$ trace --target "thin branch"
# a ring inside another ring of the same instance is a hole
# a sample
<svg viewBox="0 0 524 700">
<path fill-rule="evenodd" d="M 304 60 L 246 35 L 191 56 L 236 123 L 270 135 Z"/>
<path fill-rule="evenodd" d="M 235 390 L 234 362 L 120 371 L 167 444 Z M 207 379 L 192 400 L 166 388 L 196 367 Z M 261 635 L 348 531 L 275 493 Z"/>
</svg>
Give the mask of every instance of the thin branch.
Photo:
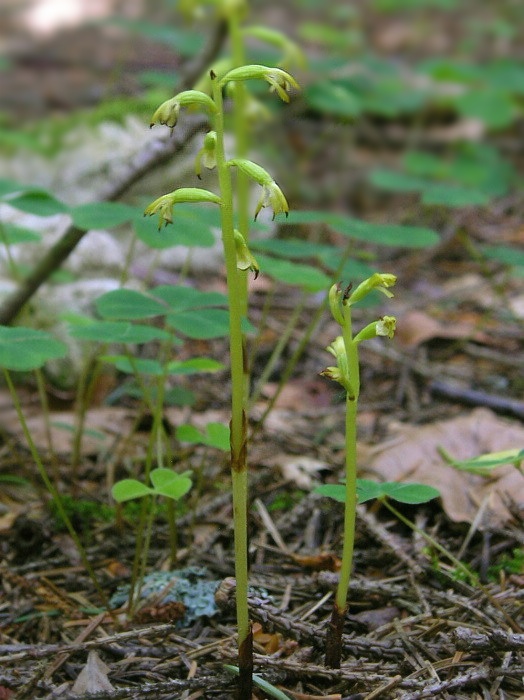
<svg viewBox="0 0 524 700">
<path fill-rule="evenodd" d="M 189 119 L 171 136 L 167 134 L 147 144 L 130 162 L 126 173 L 119 180 L 110 183 L 98 201 L 116 201 L 134 184 L 155 168 L 169 161 L 173 154 L 183 149 L 194 136 L 205 127 L 207 121 L 199 117 Z M 22 308 L 68 257 L 88 232 L 71 225 L 57 242 L 47 252 L 42 259 L 23 281 L 19 288 L 5 298 L 0 307 L 0 325 L 11 324 Z M 192 62 L 188 64 L 177 88 L 183 90 L 192 85 L 218 53 L 225 37 L 224 24 L 220 23 L 213 32 L 202 53 Z"/>
</svg>

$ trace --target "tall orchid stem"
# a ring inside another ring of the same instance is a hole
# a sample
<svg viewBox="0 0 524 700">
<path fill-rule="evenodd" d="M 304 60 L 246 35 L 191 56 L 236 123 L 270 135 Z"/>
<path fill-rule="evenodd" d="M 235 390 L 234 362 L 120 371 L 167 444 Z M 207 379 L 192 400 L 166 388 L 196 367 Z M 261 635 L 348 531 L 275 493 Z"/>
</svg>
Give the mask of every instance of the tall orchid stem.
<svg viewBox="0 0 524 700">
<path fill-rule="evenodd" d="M 352 569 L 355 534 L 357 496 L 357 453 L 356 449 L 357 427 L 357 412 L 360 387 L 360 380 L 358 354 L 358 344 L 354 342 L 352 332 L 351 309 L 350 305 L 344 305 L 343 310 L 344 318 L 343 337 L 348 366 L 348 373 L 351 380 L 351 391 L 346 391 L 345 448 L 345 489 L 344 530 L 342 560 L 337 589 L 331 617 L 326 638 L 326 650 L 325 661 L 327 666 L 333 668 L 339 668 L 341 660 L 342 636 L 347 605 L 347 597 Z"/>
<path fill-rule="evenodd" d="M 214 121 L 214 127 L 217 135 L 216 160 L 221 199 L 221 214 L 222 236 L 226 269 L 230 320 L 230 352 L 232 399 L 231 436 L 231 466 L 233 499 L 236 602 L 239 655 L 239 699 L 250 700 L 252 683 L 252 636 L 248 608 L 248 552 L 247 529 L 247 492 L 248 482 L 247 459 L 247 421 L 246 414 L 244 345 L 241 324 L 246 307 L 246 287 L 242 284 L 237 265 L 234 231 L 233 196 L 230 171 L 226 159 L 224 145 L 223 99 L 219 81 L 213 76 L 213 97 L 217 110 Z"/>
</svg>

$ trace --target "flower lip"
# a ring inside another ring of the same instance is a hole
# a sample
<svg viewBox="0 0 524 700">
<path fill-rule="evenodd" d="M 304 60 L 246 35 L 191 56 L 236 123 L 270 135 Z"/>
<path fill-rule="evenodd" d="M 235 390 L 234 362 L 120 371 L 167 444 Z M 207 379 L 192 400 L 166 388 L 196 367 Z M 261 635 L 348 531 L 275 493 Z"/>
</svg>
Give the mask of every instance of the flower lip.
<svg viewBox="0 0 524 700">
<path fill-rule="evenodd" d="M 273 211 L 273 221 L 277 214 L 284 213 L 287 217 L 289 213 L 289 205 L 283 193 L 278 185 L 273 180 L 269 183 L 262 186 L 262 192 L 257 205 L 254 218 L 256 219 L 261 209 L 270 206 Z"/>
</svg>

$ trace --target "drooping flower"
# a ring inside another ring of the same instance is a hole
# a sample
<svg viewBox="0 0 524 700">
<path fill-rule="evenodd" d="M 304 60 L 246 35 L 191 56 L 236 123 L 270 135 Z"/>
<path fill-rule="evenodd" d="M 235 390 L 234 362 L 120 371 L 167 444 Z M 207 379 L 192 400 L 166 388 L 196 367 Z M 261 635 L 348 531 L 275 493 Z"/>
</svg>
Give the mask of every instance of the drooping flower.
<svg viewBox="0 0 524 700">
<path fill-rule="evenodd" d="M 289 205 L 282 191 L 275 181 L 272 181 L 262 186 L 262 192 L 257 205 L 254 218 L 256 219 L 261 209 L 269 206 L 273 211 L 273 220 L 279 213 L 285 213 L 287 218 L 289 211 Z"/>
<path fill-rule="evenodd" d="M 241 81 L 253 79 L 262 79 L 269 83 L 271 91 L 275 91 L 283 101 L 289 102 L 289 98 L 288 91 L 292 88 L 299 89 L 299 85 L 292 75 L 280 68 L 273 68 L 262 65 L 252 64 L 232 69 L 225 74 L 221 79 L 221 84 L 225 86 L 229 82 Z"/>
<path fill-rule="evenodd" d="M 203 146 L 198 153 L 195 160 L 195 171 L 198 178 L 201 179 L 201 165 L 210 170 L 214 169 L 216 166 L 216 151 L 217 135 L 215 131 L 210 131 L 205 135 Z"/>
<path fill-rule="evenodd" d="M 172 130 L 177 124 L 180 112 L 180 104 L 175 96 L 160 105 L 154 113 L 151 119 L 150 128 L 152 128 L 155 124 L 159 124 L 167 126 Z"/>
<path fill-rule="evenodd" d="M 365 327 L 355 336 L 354 341 L 355 343 L 374 338 L 378 336 L 388 337 L 389 339 L 393 339 L 396 326 L 396 318 L 392 316 L 385 316 L 380 319 L 369 324 Z"/>
<path fill-rule="evenodd" d="M 347 393 L 349 398 L 353 398 L 355 394 L 351 381 L 345 344 L 342 336 L 338 336 L 326 349 L 329 352 L 336 358 L 337 366 L 329 366 L 319 374 L 337 382 L 343 386 Z"/>
<path fill-rule="evenodd" d="M 269 84 L 271 92 L 276 92 L 281 99 L 287 103 L 291 100 L 288 93 L 292 88 L 298 89 L 299 88 L 298 84 L 292 76 L 284 70 L 275 68 L 267 72 L 265 79 Z"/>
<path fill-rule="evenodd" d="M 235 229 L 234 232 L 234 237 L 236 250 L 237 264 L 237 269 L 244 271 L 249 270 L 253 271 L 255 279 L 257 278 L 260 270 L 259 265 L 249 249 L 241 232 Z"/>
<path fill-rule="evenodd" d="M 206 94 L 198 90 L 187 90 L 179 93 L 161 104 L 154 113 L 150 123 L 150 128 L 157 124 L 167 125 L 172 130 L 177 125 L 181 107 L 198 108 L 208 113 L 212 113 L 216 111 L 216 107 L 212 99 Z"/>
<path fill-rule="evenodd" d="M 393 297 L 393 294 L 389 290 L 389 288 L 395 285 L 397 279 L 395 275 L 387 273 L 375 273 L 365 280 L 351 293 L 346 302 L 347 304 L 352 305 L 366 296 L 371 291 L 375 289 L 386 295 L 388 297 Z"/>
<path fill-rule="evenodd" d="M 217 195 L 207 190 L 199 188 L 180 188 L 172 192 L 161 196 L 148 205 L 144 211 L 144 215 L 150 216 L 158 214 L 159 218 L 159 230 L 165 225 L 173 222 L 173 207 L 179 203 L 210 202 L 221 205 L 221 198 Z"/>
<path fill-rule="evenodd" d="M 171 192 L 158 198 L 148 205 L 144 211 L 144 216 L 151 216 L 157 214 L 159 218 L 158 229 L 159 231 L 164 226 L 166 226 L 173 221 L 173 208 L 174 204 L 172 194 Z"/>
</svg>

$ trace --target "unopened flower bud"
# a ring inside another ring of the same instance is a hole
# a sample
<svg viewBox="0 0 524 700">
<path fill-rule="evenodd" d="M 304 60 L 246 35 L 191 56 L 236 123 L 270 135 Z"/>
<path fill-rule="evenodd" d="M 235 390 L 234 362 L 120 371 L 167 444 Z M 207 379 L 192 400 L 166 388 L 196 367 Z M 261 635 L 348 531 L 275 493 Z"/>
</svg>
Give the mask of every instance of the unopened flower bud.
<svg viewBox="0 0 524 700">
<path fill-rule="evenodd" d="M 331 312 L 333 317 L 338 324 L 342 326 L 344 325 L 344 319 L 341 307 L 342 292 L 340 283 L 332 285 L 329 292 L 329 303 Z"/>
</svg>

